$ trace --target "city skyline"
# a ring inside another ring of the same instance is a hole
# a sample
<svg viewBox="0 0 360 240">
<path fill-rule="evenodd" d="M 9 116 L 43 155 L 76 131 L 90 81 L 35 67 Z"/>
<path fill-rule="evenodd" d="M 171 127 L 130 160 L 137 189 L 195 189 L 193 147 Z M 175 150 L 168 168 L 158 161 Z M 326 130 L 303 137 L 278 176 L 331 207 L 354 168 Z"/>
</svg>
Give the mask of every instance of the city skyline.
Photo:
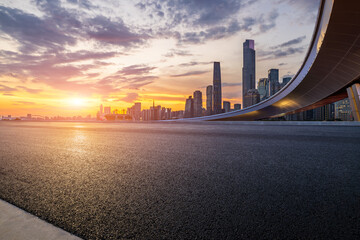
<svg viewBox="0 0 360 240">
<path fill-rule="evenodd" d="M 86 1 L 60 1 L 16 2 L 3 2 L 0 7 L 1 34 L 0 43 L 1 48 L 0 83 L 0 114 L 25 115 L 30 112 L 43 115 L 53 115 L 57 113 L 66 116 L 72 116 L 76 113 L 95 115 L 99 104 L 105 103 L 116 108 L 121 106 L 128 107 L 137 101 L 141 101 L 145 107 L 150 107 L 154 98 L 159 104 L 168 106 L 175 110 L 184 109 L 184 99 L 196 88 L 204 93 L 212 78 L 211 64 L 214 60 L 222 63 L 222 100 L 234 103 L 242 103 L 241 84 L 242 48 L 241 44 L 245 39 L 254 38 L 257 44 L 257 56 L 256 83 L 261 75 L 265 77 L 269 67 L 280 68 L 281 77 L 295 74 L 300 66 L 311 38 L 318 8 L 318 1 L 306 1 L 301 4 L 291 1 L 276 1 L 224 1 L 218 6 L 217 1 L 211 1 L 207 4 L 193 3 L 181 5 L 177 2 L 171 10 L 166 1 L 160 4 L 139 1 L 132 3 L 121 1 L 116 4 L 112 2 L 104 3 L 96 1 L 86 5 Z M 185 9 L 180 22 L 176 22 L 171 13 L 178 13 L 181 9 Z M 25 33 L 24 18 L 30 23 L 35 23 L 29 34 Z M 157 21 L 151 32 L 146 20 Z M 54 24 L 56 14 L 68 16 Z M 132 14 L 119 13 L 115 10 L 125 8 Z M 228 15 L 217 15 L 217 7 Z M 170 32 L 169 21 L 173 24 L 174 31 Z M 210 19 L 211 14 L 215 14 L 216 21 Z M 298 32 L 290 31 L 295 25 Z M 188 32 L 181 29 L 187 25 Z M 41 41 L 32 41 L 40 36 Z M 191 11 L 195 9 L 201 9 L 197 13 Z M 46 26 L 55 28 L 51 32 Z M 77 29 L 71 24 L 78 24 Z M 187 21 L 185 16 L 190 16 Z"/>
</svg>

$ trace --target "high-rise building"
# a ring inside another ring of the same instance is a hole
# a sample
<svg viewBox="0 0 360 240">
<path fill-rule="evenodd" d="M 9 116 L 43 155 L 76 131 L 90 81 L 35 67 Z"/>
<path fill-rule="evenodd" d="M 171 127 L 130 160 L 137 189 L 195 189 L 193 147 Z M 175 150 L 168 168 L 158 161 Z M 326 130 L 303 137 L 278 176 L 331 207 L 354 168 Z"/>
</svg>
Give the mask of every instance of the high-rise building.
<svg viewBox="0 0 360 240">
<path fill-rule="evenodd" d="M 190 97 L 187 99 L 186 98 L 185 111 L 184 117 L 187 118 L 192 118 L 194 115 L 194 98 L 193 100 L 192 96 L 188 96 Z"/>
<path fill-rule="evenodd" d="M 250 106 L 256 104 L 260 102 L 260 95 L 257 89 L 249 89 L 245 96 L 244 102 L 244 106 L 246 103 L 246 106 Z"/>
<path fill-rule="evenodd" d="M 234 110 L 241 110 L 241 104 L 234 104 Z"/>
<path fill-rule="evenodd" d="M 107 114 L 111 114 L 111 107 L 110 106 L 108 107 L 104 107 L 104 114 L 106 115 Z"/>
<path fill-rule="evenodd" d="M 243 44 L 243 64 L 242 75 L 243 79 L 242 84 L 243 91 L 242 92 L 243 100 L 243 104 L 244 108 L 248 106 L 245 102 L 245 96 L 248 92 L 251 89 L 255 89 L 255 45 L 254 40 L 246 40 Z"/>
<path fill-rule="evenodd" d="M 270 69 L 268 72 L 269 90 L 269 96 L 271 96 L 275 94 L 279 89 L 279 69 Z"/>
<path fill-rule="evenodd" d="M 101 103 L 100 108 L 100 114 L 103 114 L 103 105 Z"/>
<path fill-rule="evenodd" d="M 290 82 L 292 78 L 290 77 L 284 77 L 281 84 L 281 88 L 282 88 L 289 82 Z"/>
<path fill-rule="evenodd" d="M 194 117 L 201 117 L 202 115 L 202 92 L 197 90 L 193 93 L 194 101 Z"/>
<path fill-rule="evenodd" d="M 353 121 L 352 109 L 351 108 L 350 103 L 348 98 L 346 98 L 335 103 L 335 118 L 339 120 L 346 121 Z"/>
<path fill-rule="evenodd" d="M 208 85 L 210 86 L 207 86 L 206 93 L 206 115 L 210 115 L 212 114 L 213 96 L 213 89 L 212 85 Z"/>
<path fill-rule="evenodd" d="M 223 101 L 223 106 L 225 114 L 226 113 L 231 111 L 231 105 L 229 101 Z"/>
<path fill-rule="evenodd" d="M 222 112 L 222 96 L 221 83 L 221 79 L 220 62 L 214 62 L 213 81 L 213 112 L 214 114 L 218 114 Z"/>
<path fill-rule="evenodd" d="M 258 84 L 257 88 L 260 95 L 260 101 L 262 101 L 269 97 L 269 85 L 268 78 L 261 78 L 258 83 Z"/>
<path fill-rule="evenodd" d="M 335 105 L 332 103 L 324 106 L 323 106 L 313 109 L 313 120 L 318 121 L 331 121 L 335 120 Z"/>
</svg>

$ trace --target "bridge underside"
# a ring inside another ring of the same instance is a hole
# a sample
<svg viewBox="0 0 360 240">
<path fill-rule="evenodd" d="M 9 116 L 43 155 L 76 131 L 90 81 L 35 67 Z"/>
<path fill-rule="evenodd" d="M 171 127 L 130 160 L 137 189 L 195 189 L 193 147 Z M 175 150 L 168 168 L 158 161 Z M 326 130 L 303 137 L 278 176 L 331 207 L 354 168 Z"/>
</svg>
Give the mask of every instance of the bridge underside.
<svg viewBox="0 0 360 240">
<path fill-rule="evenodd" d="M 311 109 L 346 98 L 347 94 L 346 89 L 354 83 L 359 82 L 360 70 L 360 1 L 348 0 L 322 0 L 318 18 L 310 48 L 304 62 L 296 76 L 282 89 L 270 98 L 257 104 L 244 109 L 227 113 L 191 119 L 186 120 L 216 120 L 247 121 L 264 119 Z"/>
</svg>

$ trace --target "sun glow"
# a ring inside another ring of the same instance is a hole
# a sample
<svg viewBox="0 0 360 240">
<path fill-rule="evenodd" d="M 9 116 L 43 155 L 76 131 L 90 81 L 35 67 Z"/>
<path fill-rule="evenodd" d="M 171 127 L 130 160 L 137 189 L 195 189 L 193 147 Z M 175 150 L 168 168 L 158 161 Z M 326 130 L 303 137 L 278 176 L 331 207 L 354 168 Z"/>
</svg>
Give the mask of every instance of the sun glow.
<svg viewBox="0 0 360 240">
<path fill-rule="evenodd" d="M 72 99 L 68 99 L 67 101 L 70 106 L 78 107 L 82 107 L 86 105 L 86 100 L 81 98 L 70 98 Z"/>
</svg>

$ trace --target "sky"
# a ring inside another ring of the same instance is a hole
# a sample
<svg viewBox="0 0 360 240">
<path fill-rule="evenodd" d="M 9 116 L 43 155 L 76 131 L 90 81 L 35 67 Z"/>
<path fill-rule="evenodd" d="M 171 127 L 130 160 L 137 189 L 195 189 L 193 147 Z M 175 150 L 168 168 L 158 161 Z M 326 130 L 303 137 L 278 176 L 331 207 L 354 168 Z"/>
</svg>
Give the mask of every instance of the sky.
<svg viewBox="0 0 360 240">
<path fill-rule="evenodd" d="M 276 68 L 280 69 L 280 77 L 293 76 L 301 66 L 311 40 L 319 6 L 319 0 L 120 0 L 0 0 L 0 115 L 9 115 L 24 116 L 29 113 L 44 116 L 78 116 L 95 115 L 100 104 L 120 110 L 132 106 L 134 102 L 142 102 L 142 107 L 147 108 L 154 103 L 177 110 L 184 109 L 186 98 L 196 90 L 203 91 L 203 101 L 205 106 L 206 86 L 212 84 L 213 61 L 219 61 L 221 65 L 223 99 L 233 103 L 242 103 L 242 44 L 247 39 L 254 39 L 256 52 L 256 79 L 267 77 L 267 69 Z"/>
</svg>

